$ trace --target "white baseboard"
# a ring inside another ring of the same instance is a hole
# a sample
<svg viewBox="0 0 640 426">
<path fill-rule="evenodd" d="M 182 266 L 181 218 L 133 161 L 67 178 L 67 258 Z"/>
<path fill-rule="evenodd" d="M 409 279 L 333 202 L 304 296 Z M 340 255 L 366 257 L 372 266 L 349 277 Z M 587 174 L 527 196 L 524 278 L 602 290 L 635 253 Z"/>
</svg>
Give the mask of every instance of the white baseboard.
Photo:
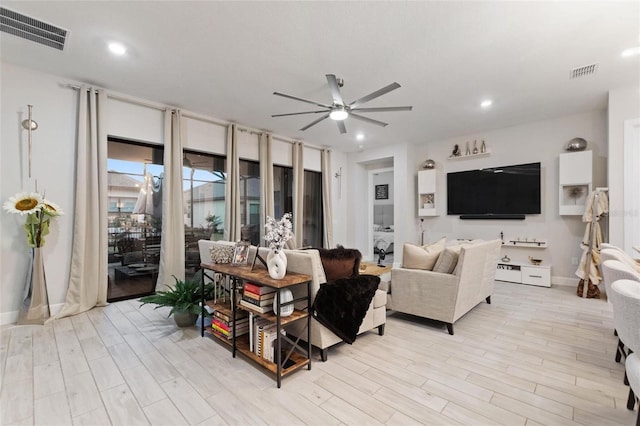
<svg viewBox="0 0 640 426">
<path fill-rule="evenodd" d="M 15 324 L 18 318 L 19 311 L 11 311 L 9 312 L 0 313 L 0 325 L 6 325 Z M 55 317 L 61 310 L 64 304 L 63 302 L 58 304 L 50 305 L 50 311 L 51 317 Z"/>
</svg>

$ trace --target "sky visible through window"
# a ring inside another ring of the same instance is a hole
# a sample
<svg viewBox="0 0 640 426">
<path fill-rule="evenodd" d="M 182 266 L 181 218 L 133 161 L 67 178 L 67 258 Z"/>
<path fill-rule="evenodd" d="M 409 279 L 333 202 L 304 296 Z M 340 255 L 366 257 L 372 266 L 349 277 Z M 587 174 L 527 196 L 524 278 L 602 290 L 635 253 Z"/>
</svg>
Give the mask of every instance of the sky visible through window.
<svg viewBox="0 0 640 426">
<path fill-rule="evenodd" d="M 108 170 L 116 172 L 129 174 L 134 179 L 143 183 L 144 179 L 145 163 L 113 159 L 108 159 Z M 224 180 L 220 176 L 209 171 L 196 168 L 193 175 L 194 187 L 211 182 L 216 182 Z M 158 177 L 164 170 L 163 165 L 153 164 L 146 164 L 146 173 L 152 173 L 153 177 Z M 187 167 L 183 167 L 183 190 L 190 189 L 191 169 Z"/>
</svg>

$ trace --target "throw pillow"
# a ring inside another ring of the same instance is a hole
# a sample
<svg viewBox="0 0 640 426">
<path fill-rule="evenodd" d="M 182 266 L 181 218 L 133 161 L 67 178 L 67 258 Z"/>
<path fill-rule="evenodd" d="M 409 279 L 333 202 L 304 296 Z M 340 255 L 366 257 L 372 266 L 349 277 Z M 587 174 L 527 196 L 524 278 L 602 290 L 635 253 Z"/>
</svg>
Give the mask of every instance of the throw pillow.
<svg viewBox="0 0 640 426">
<path fill-rule="evenodd" d="M 403 250 L 403 268 L 414 269 L 432 270 L 440 254 L 444 249 L 446 241 L 445 236 L 439 240 L 431 244 L 420 247 L 409 243 L 404 243 Z"/>
<path fill-rule="evenodd" d="M 437 272 L 451 274 L 457 266 L 460 250 L 461 252 L 462 245 L 456 245 L 445 248 L 439 256 L 438 259 L 433 268 L 433 272 Z"/>
<path fill-rule="evenodd" d="M 371 275 L 361 275 L 354 277 L 341 279 L 321 285 L 311 308 L 311 316 L 347 343 L 351 344 L 356 340 L 357 334 L 380 282 L 380 277 Z"/>
<path fill-rule="evenodd" d="M 214 263 L 219 264 L 231 263 L 234 254 L 235 246 L 231 245 L 219 244 L 213 243 L 210 248 L 211 261 Z"/>
<path fill-rule="evenodd" d="M 359 275 L 359 267 L 362 256 L 361 252 L 357 249 L 348 249 L 338 245 L 337 248 L 331 249 L 318 249 L 321 259 L 327 281 L 333 281 L 342 278 L 347 278 Z"/>
</svg>

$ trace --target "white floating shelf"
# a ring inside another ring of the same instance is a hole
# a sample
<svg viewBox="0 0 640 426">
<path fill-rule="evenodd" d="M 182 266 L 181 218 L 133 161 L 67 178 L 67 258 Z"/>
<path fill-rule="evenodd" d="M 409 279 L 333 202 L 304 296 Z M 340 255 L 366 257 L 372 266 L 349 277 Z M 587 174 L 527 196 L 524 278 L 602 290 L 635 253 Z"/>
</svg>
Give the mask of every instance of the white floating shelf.
<svg viewBox="0 0 640 426">
<path fill-rule="evenodd" d="M 487 151 L 475 154 L 464 155 L 456 156 L 449 156 L 448 159 L 451 160 L 458 160 L 476 158 L 486 157 L 490 156 L 491 152 L 492 151 L 488 150 Z"/>
<path fill-rule="evenodd" d="M 504 246 L 522 247 L 531 248 L 547 248 L 547 241 L 529 241 L 509 240 L 511 241 L 506 241 L 501 244 Z"/>
</svg>

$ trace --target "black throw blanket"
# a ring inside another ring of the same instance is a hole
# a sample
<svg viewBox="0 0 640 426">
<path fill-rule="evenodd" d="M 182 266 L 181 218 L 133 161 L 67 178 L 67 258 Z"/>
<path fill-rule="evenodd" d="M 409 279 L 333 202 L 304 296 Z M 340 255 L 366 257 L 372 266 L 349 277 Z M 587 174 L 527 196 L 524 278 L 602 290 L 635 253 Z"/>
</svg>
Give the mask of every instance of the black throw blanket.
<svg viewBox="0 0 640 426">
<path fill-rule="evenodd" d="M 347 343 L 351 344 L 356 340 L 356 336 L 380 282 L 380 277 L 371 275 L 360 275 L 355 277 L 338 279 L 321 285 L 318 291 L 314 302 L 311 311 L 313 317 Z"/>
</svg>

